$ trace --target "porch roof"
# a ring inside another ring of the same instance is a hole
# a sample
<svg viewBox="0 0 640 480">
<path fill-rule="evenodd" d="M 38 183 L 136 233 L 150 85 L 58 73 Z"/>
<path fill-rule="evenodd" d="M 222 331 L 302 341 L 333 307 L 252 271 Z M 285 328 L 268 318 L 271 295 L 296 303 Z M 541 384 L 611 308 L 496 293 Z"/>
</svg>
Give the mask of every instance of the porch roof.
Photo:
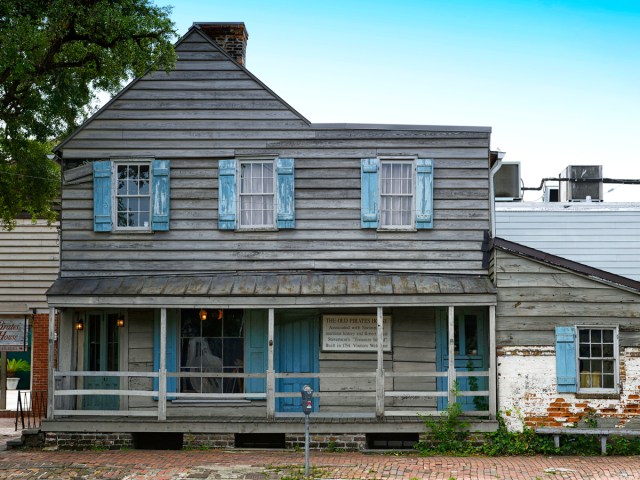
<svg viewBox="0 0 640 480">
<path fill-rule="evenodd" d="M 414 273 L 370 272 L 284 272 L 238 273 L 234 272 L 196 275 L 169 275 L 106 277 L 93 278 L 81 277 L 59 277 L 47 292 L 49 304 L 56 307 L 94 305 L 98 304 L 103 307 L 150 306 L 192 306 L 197 307 L 210 303 L 223 307 L 251 306 L 256 307 L 298 306 L 302 307 L 319 306 L 427 305 L 496 304 L 496 290 L 487 276 L 465 275 L 437 275 Z"/>
</svg>

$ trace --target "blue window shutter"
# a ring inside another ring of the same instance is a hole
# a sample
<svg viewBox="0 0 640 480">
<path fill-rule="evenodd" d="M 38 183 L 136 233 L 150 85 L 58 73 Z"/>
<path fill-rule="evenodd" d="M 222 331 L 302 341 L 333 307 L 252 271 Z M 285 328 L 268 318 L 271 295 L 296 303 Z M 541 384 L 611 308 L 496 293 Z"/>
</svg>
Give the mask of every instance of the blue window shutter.
<svg viewBox="0 0 640 480">
<path fill-rule="evenodd" d="M 218 168 L 218 228 L 222 230 L 236 230 L 236 225 L 237 210 L 236 203 L 236 179 L 237 175 L 236 160 L 220 160 Z"/>
<path fill-rule="evenodd" d="M 169 230 L 170 194 L 170 164 L 169 160 L 152 160 L 152 193 L 153 197 L 152 218 L 152 231 L 165 231 Z"/>
<path fill-rule="evenodd" d="M 267 369 L 267 346 L 268 334 L 267 330 L 268 326 L 266 310 L 246 310 L 244 315 L 245 335 L 245 373 L 265 373 Z M 245 392 L 250 393 L 266 393 L 266 379 L 246 379 L 245 388 Z"/>
<path fill-rule="evenodd" d="M 112 162 L 108 160 L 106 161 L 96 161 L 93 163 L 94 209 L 94 232 L 107 232 L 112 230 L 112 217 L 111 213 L 112 193 Z"/>
<path fill-rule="evenodd" d="M 294 183 L 294 159 L 290 158 L 276 158 L 276 191 L 277 197 L 276 202 L 277 206 L 276 217 L 276 226 L 280 229 L 295 228 L 295 206 Z"/>
<path fill-rule="evenodd" d="M 371 159 L 361 159 L 361 228 L 378 228 L 378 178 L 379 162 L 376 157 Z"/>
<path fill-rule="evenodd" d="M 433 160 L 418 158 L 416 165 L 416 229 L 428 229 L 433 227 Z"/>
<path fill-rule="evenodd" d="M 574 327 L 556 327 L 555 331 L 556 337 L 556 369 L 558 388 L 558 392 L 577 392 L 576 360 L 576 351 L 575 340 L 576 332 Z"/>
<path fill-rule="evenodd" d="M 177 317 L 177 312 L 174 310 L 167 310 L 167 328 L 166 351 L 166 366 L 167 372 L 178 372 L 177 355 L 177 330 L 178 326 Z M 160 319 L 158 314 L 154 320 L 154 335 L 153 339 L 154 343 L 153 353 L 154 369 L 155 373 L 159 370 L 160 362 Z M 177 391 L 177 377 L 167 378 L 167 400 L 174 400 L 176 397 L 169 394 Z M 154 390 L 158 391 L 158 379 L 154 377 Z"/>
</svg>

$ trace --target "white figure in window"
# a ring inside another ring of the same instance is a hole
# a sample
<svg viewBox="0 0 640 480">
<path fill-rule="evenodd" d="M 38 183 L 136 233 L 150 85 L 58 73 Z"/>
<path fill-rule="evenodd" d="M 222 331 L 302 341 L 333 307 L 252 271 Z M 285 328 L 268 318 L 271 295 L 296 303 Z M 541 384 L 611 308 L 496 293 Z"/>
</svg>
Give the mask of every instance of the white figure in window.
<svg viewBox="0 0 640 480">
<path fill-rule="evenodd" d="M 204 341 L 199 337 L 190 339 L 188 344 L 186 366 L 191 371 L 197 371 L 201 369 L 202 372 L 222 372 L 222 360 L 211 352 L 208 341 Z M 188 378 L 187 382 L 191 390 L 200 393 L 222 393 L 222 378 Z"/>
</svg>

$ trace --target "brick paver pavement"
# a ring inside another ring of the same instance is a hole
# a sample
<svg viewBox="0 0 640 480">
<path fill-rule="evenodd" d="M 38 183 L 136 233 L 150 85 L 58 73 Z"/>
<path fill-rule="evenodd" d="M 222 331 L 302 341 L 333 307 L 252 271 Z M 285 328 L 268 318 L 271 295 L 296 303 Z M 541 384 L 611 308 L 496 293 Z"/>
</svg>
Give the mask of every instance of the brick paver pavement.
<svg viewBox="0 0 640 480">
<path fill-rule="evenodd" d="M 10 450 L 0 453 L 0 478 L 9 480 L 40 479 L 148 479 L 163 480 L 186 479 L 236 479 L 253 480 L 302 479 L 303 453 L 288 451 L 209 450 L 205 451 L 153 451 L 143 450 L 111 451 L 62 451 Z M 312 478 L 323 479 L 442 479 L 446 480 L 505 479 L 522 480 L 545 479 L 640 479 L 640 457 L 503 457 L 492 458 L 472 457 L 421 457 L 415 454 L 397 455 L 311 452 Z"/>
</svg>

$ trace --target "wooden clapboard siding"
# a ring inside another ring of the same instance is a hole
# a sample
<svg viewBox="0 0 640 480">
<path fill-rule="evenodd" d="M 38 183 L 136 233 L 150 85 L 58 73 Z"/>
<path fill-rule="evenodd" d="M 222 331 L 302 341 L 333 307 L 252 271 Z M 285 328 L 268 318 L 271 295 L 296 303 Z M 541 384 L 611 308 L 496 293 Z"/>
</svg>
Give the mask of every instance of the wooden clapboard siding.
<svg viewBox="0 0 640 480">
<path fill-rule="evenodd" d="M 172 73 L 153 72 L 134 83 L 62 145 L 64 158 L 94 160 L 116 157 L 150 157 L 171 160 L 171 230 L 156 234 L 93 233 L 93 187 L 90 169 L 83 167 L 66 171 L 62 198 L 62 276 L 77 276 L 178 273 L 206 271 L 308 269 L 414 270 L 441 273 L 486 273 L 481 251 L 485 232 L 489 229 L 488 164 L 489 134 L 488 129 L 444 127 L 312 125 L 250 74 L 231 61 L 196 30 L 177 45 L 178 63 Z M 218 161 L 225 158 L 250 157 L 254 154 L 295 158 L 295 189 L 296 229 L 273 232 L 238 232 L 218 230 Z M 386 155 L 434 158 L 434 229 L 411 232 L 380 232 L 360 228 L 360 159 Z"/>
<path fill-rule="evenodd" d="M 495 253 L 498 303 L 496 310 L 496 340 L 498 346 L 527 345 L 555 345 L 555 326 L 596 325 L 609 326 L 614 325 L 620 327 L 620 346 L 631 345 L 640 338 L 640 294 L 635 293 L 584 277 L 577 274 L 508 253 L 497 249 Z"/>
<path fill-rule="evenodd" d="M 128 346 L 128 353 L 126 357 L 128 364 L 128 371 L 137 372 L 149 372 L 153 371 L 153 340 L 154 314 L 153 310 L 142 310 L 128 309 L 127 318 L 128 339 L 126 343 Z M 130 409 L 143 408 L 155 408 L 158 404 L 150 397 L 144 397 L 132 396 L 128 398 L 128 405 Z M 146 378 L 135 377 L 129 379 L 128 389 L 151 391 L 153 390 L 153 378 Z"/>
<path fill-rule="evenodd" d="M 568 203 L 558 204 L 543 204 L 539 203 L 496 204 L 496 232 L 499 237 L 587 265 L 636 280 L 640 280 L 640 209 L 637 204 Z"/>
<path fill-rule="evenodd" d="M 9 304 L 16 304 L 25 305 L 28 310 L 48 308 L 45 293 L 57 277 L 59 269 L 59 245 L 57 224 L 48 226 L 45 221 L 38 221 L 34 224 L 29 220 L 19 219 L 15 229 L 11 231 L 0 231 L 0 313 L 4 310 L 10 309 Z"/>
</svg>

